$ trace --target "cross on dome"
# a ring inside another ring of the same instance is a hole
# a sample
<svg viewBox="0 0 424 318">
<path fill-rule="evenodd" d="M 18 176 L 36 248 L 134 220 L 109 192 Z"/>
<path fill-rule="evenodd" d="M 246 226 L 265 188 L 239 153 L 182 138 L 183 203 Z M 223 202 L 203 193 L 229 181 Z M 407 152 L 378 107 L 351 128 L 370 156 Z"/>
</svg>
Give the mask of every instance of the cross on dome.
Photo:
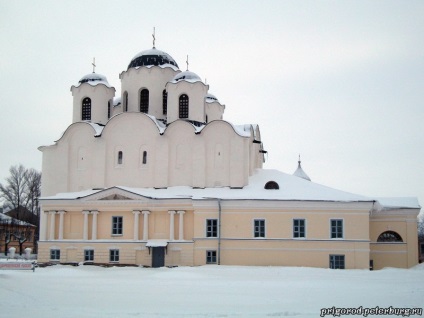
<svg viewBox="0 0 424 318">
<path fill-rule="evenodd" d="M 152 33 L 153 41 L 153 48 L 155 48 L 155 39 L 156 41 L 155 36 L 155 26 L 153 29 L 153 35 Z"/>
<path fill-rule="evenodd" d="M 95 68 L 96 66 L 95 61 L 95 57 L 93 57 L 93 62 L 92 63 L 93 69 L 93 73 L 95 73 Z"/>
</svg>

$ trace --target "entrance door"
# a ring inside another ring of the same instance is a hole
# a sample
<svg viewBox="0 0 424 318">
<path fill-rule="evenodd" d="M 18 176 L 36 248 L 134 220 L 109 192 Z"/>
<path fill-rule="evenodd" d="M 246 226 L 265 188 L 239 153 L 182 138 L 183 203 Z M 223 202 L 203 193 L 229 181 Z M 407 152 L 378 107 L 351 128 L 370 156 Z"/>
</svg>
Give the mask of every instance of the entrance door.
<svg viewBox="0 0 424 318">
<path fill-rule="evenodd" d="M 153 247 L 152 250 L 152 267 L 154 268 L 163 267 L 165 263 L 165 247 Z"/>
</svg>

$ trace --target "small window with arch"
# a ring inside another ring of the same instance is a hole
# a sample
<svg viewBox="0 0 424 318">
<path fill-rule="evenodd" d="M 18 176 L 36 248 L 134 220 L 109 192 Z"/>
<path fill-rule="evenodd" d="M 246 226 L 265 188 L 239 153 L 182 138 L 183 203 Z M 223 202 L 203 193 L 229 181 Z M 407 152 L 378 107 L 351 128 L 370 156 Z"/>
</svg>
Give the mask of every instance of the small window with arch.
<svg viewBox="0 0 424 318">
<path fill-rule="evenodd" d="M 91 120 L 91 100 L 89 97 L 85 97 L 82 102 L 82 108 L 81 119 L 84 120 Z"/>
<path fill-rule="evenodd" d="M 264 189 L 271 190 L 279 190 L 279 186 L 277 182 L 273 181 L 269 181 L 265 184 Z"/>
<path fill-rule="evenodd" d="M 142 163 L 143 165 L 147 164 L 147 151 L 143 151 L 142 159 Z"/>
<path fill-rule="evenodd" d="M 140 93 L 140 112 L 147 113 L 148 113 L 149 109 L 149 90 L 145 89 L 142 89 Z"/>
<path fill-rule="evenodd" d="M 377 242 L 403 242 L 403 241 L 400 235 L 397 233 L 393 231 L 386 231 L 382 233 L 378 236 Z"/>
<path fill-rule="evenodd" d="M 182 94 L 179 98 L 179 118 L 180 118 L 184 119 L 189 117 L 189 99 L 188 95 L 184 94 Z"/>
<path fill-rule="evenodd" d="M 118 156 L 117 161 L 118 165 L 121 165 L 123 162 L 123 153 L 122 151 L 118 151 Z"/>
</svg>

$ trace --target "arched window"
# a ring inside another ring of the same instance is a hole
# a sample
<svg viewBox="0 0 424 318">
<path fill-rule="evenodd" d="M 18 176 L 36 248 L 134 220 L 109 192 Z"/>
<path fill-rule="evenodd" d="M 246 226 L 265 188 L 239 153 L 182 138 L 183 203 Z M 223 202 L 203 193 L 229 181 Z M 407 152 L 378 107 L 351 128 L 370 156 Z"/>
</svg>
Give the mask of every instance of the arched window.
<svg viewBox="0 0 424 318">
<path fill-rule="evenodd" d="M 377 242 L 403 242 L 403 241 L 400 235 L 397 233 L 393 231 L 385 231 L 378 237 Z"/>
<path fill-rule="evenodd" d="M 270 181 L 266 183 L 264 189 L 273 190 L 278 190 L 279 188 L 279 186 L 277 182 L 273 181 Z"/>
<path fill-rule="evenodd" d="M 146 89 L 142 89 L 140 93 L 140 112 L 147 113 L 148 113 L 149 107 L 149 91 Z"/>
<path fill-rule="evenodd" d="M 147 164 L 147 151 L 143 151 L 143 155 L 142 162 L 143 164 Z"/>
<path fill-rule="evenodd" d="M 81 119 L 84 120 L 91 120 L 91 99 L 87 97 L 83 99 L 82 104 L 82 115 Z"/>
<path fill-rule="evenodd" d="M 122 164 L 123 162 L 123 153 L 124 152 L 120 151 L 118 153 L 118 164 Z"/>
<path fill-rule="evenodd" d="M 167 94 L 166 90 L 163 90 L 163 95 L 162 93 L 163 99 L 163 115 L 166 115 L 167 113 Z"/>
<path fill-rule="evenodd" d="M 106 118 L 110 119 L 111 115 L 111 103 L 109 100 L 107 107 L 107 115 L 108 117 Z"/>
<path fill-rule="evenodd" d="M 126 112 L 128 111 L 128 92 L 125 91 L 123 95 L 123 111 Z"/>
<path fill-rule="evenodd" d="M 189 99 L 188 95 L 184 94 L 182 94 L 179 98 L 179 118 L 188 118 L 189 112 Z"/>
</svg>

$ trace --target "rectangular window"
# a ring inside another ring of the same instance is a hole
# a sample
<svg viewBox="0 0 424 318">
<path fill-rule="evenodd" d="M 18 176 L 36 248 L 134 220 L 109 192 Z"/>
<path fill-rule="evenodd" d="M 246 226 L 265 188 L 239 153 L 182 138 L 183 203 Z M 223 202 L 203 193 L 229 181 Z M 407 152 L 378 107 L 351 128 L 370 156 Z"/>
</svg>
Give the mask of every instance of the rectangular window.
<svg viewBox="0 0 424 318">
<path fill-rule="evenodd" d="M 331 222 L 331 238 L 343 238 L 343 220 L 339 219 L 332 219 Z"/>
<path fill-rule="evenodd" d="M 218 235 L 218 220 L 216 219 L 207 219 L 206 222 L 206 237 L 217 237 Z"/>
<path fill-rule="evenodd" d="M 293 237 L 296 238 L 305 238 L 306 236 L 305 223 L 305 219 L 294 219 L 293 222 Z"/>
<path fill-rule="evenodd" d="M 50 259 L 56 261 L 60 261 L 60 250 L 58 249 L 51 249 L 50 252 Z"/>
<path fill-rule="evenodd" d="M 110 256 L 109 261 L 112 262 L 119 262 L 119 250 L 117 249 L 111 249 L 110 252 Z"/>
<path fill-rule="evenodd" d="M 206 263 L 209 264 L 216 264 L 217 262 L 217 254 L 216 250 L 209 250 L 211 251 L 206 251 Z"/>
<path fill-rule="evenodd" d="M 113 216 L 112 219 L 112 235 L 122 235 L 123 233 L 123 217 L 121 216 Z"/>
<path fill-rule="evenodd" d="M 84 261 L 94 261 L 94 250 L 85 250 L 84 253 Z"/>
<path fill-rule="evenodd" d="M 265 220 L 261 219 L 255 219 L 254 222 L 254 237 L 265 237 Z"/>
<path fill-rule="evenodd" d="M 330 263 L 329 266 L 332 269 L 345 269 L 345 255 L 330 255 L 329 258 Z"/>
</svg>

